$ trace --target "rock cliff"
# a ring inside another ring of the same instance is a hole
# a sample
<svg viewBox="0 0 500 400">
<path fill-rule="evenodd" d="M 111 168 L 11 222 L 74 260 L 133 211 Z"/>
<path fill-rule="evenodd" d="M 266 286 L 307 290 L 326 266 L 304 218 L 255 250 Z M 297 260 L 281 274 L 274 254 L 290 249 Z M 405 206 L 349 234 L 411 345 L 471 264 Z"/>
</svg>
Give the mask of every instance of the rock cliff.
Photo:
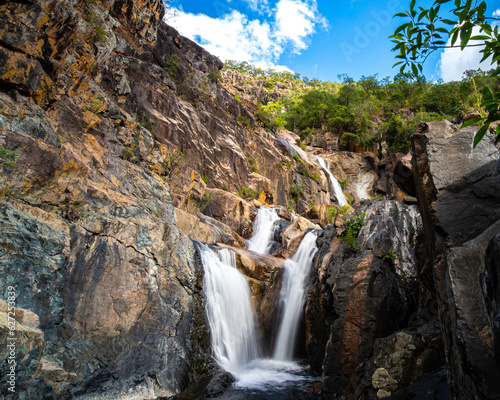
<svg viewBox="0 0 500 400">
<path fill-rule="evenodd" d="M 421 124 L 413 136 L 413 170 L 420 210 L 422 214 L 425 239 L 425 247 L 419 262 L 420 273 L 430 290 L 436 292 L 442 333 L 446 353 L 451 394 L 455 399 L 494 399 L 500 396 L 498 360 L 495 352 L 498 345 L 495 310 L 498 285 L 492 254 L 494 253 L 496 235 L 499 231 L 500 155 L 497 147 L 489 134 L 473 151 L 471 145 L 475 132 L 474 128 L 462 129 L 446 121 Z"/>
</svg>

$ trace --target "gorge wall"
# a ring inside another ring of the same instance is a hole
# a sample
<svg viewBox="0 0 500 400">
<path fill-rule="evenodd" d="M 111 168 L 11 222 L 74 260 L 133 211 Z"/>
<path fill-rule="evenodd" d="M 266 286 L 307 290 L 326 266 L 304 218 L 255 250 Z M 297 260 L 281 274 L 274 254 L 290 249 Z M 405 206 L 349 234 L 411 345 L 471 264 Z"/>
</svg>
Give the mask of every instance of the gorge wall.
<svg viewBox="0 0 500 400">
<path fill-rule="evenodd" d="M 297 135 L 289 131 L 268 132 L 256 123 L 251 105 L 283 94 L 288 88 L 264 89 L 262 81 L 245 86 L 239 73 L 221 73 L 222 62 L 163 22 L 162 0 L 27 0 L 0 3 L 0 281 L 15 288 L 19 361 L 17 391 L 27 398 L 168 398 L 218 372 L 212 358 L 204 304 L 201 263 L 191 239 L 233 247 L 237 253 L 237 266 L 248 278 L 263 338 L 271 336 L 284 259 L 294 254 L 306 230 L 320 228 L 312 287 L 306 306 L 302 349 L 313 369 L 322 375 L 324 399 L 411 398 L 413 383 L 432 378 L 431 390 L 446 394 L 445 361 L 454 398 L 495 399 L 498 394 L 498 239 L 498 149 L 486 140 L 466 171 L 461 166 L 470 154 L 471 130 L 460 133 L 455 125 L 437 123 L 416 133 L 412 168 L 402 154 L 336 152 L 333 138 L 318 139 L 304 150 Z M 330 219 L 328 210 L 338 208 L 326 174 L 316 163 L 315 154 L 325 159 L 336 176 L 346 181 L 358 215 L 365 211 L 366 222 L 353 249 L 338 237 L 346 228 L 346 211 Z M 244 250 L 259 206 L 278 205 L 281 222 L 272 256 L 259 256 Z M 8 304 L 0 302 L 0 337 L 8 337 Z M 459 153 L 452 168 L 445 160 L 450 148 Z M 7 369 L 7 350 L 0 355 L 2 372 Z M 421 214 L 410 204 L 416 193 Z M 0 391 L 7 394 L 7 380 L 0 381 Z M 370 202 L 377 196 L 399 199 Z M 291 212 L 303 215 L 292 222 Z"/>
</svg>

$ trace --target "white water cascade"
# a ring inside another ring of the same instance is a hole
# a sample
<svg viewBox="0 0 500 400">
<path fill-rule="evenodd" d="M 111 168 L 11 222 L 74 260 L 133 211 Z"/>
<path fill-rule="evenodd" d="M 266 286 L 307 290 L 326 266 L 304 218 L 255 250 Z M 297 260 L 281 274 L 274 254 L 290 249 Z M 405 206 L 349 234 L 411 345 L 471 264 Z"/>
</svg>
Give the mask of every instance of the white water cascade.
<svg viewBox="0 0 500 400">
<path fill-rule="evenodd" d="M 317 159 L 319 164 L 327 173 L 329 177 L 331 185 L 333 189 L 335 195 L 338 201 L 340 206 L 344 206 L 348 204 L 347 200 L 344 194 L 341 186 L 339 182 L 327 167 L 324 159 L 318 156 L 316 156 Z"/>
<path fill-rule="evenodd" d="M 240 369 L 259 356 L 258 347 L 255 332 L 254 314 L 251 306 L 250 293 L 248 283 L 244 276 L 236 268 L 236 259 L 233 251 L 226 249 L 220 249 L 218 255 L 206 245 L 200 243 L 199 247 L 201 259 L 204 267 L 204 287 L 207 303 L 207 316 L 211 331 L 213 352 L 216 359 L 225 370 L 236 374 Z"/>
<path fill-rule="evenodd" d="M 274 209 L 265 207 L 260 207 L 253 226 L 254 234 L 248 243 L 248 250 L 254 251 L 263 254 L 269 254 L 271 249 L 273 236 L 275 231 L 274 224 L 279 218 Z"/>
<path fill-rule="evenodd" d="M 317 252 L 316 241 L 317 236 L 313 231 L 304 236 L 296 253 L 292 258 L 285 261 L 285 269 L 280 297 L 280 302 L 282 305 L 282 316 L 273 359 L 283 361 L 291 361 L 292 359 L 296 336 L 299 324 L 299 320 L 306 300 L 306 293 L 308 280 L 311 270 L 311 266 L 314 256 Z"/>
</svg>

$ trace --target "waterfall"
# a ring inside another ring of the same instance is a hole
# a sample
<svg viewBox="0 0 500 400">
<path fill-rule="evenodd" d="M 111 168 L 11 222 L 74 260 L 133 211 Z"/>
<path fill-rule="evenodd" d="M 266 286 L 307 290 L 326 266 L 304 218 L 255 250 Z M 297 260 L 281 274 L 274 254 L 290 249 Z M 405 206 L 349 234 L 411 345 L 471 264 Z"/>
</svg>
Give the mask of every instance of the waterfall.
<svg viewBox="0 0 500 400">
<path fill-rule="evenodd" d="M 293 257 L 285 261 L 285 268 L 282 287 L 280 294 L 280 303 L 282 306 L 282 316 L 273 359 L 277 360 L 288 361 L 292 360 L 299 320 L 305 303 L 308 278 L 310 274 L 313 257 L 317 251 L 316 244 L 316 240 L 317 236 L 313 231 L 305 235 L 297 251 Z"/>
<path fill-rule="evenodd" d="M 219 249 L 219 256 L 205 244 L 198 243 L 199 251 L 204 268 L 204 287 L 207 304 L 207 316 L 212 338 L 212 347 L 216 360 L 226 370 L 234 373 L 254 359 L 259 355 L 255 331 L 255 325 L 248 283 L 244 276 L 236 268 L 236 258 L 233 251 L 226 249 Z"/>
<path fill-rule="evenodd" d="M 344 206 L 348 204 L 347 200 L 344 194 L 341 186 L 337 179 L 335 177 L 326 166 L 325 161 L 324 159 L 318 156 L 316 156 L 317 159 L 319 164 L 327 173 L 329 177 L 332 188 L 340 206 Z"/>
<path fill-rule="evenodd" d="M 274 209 L 265 207 L 260 207 L 253 226 L 254 233 L 253 237 L 249 241 L 248 246 L 248 250 L 254 251 L 263 254 L 268 254 L 271 249 L 275 229 L 273 227 L 274 224 L 279 218 Z"/>
</svg>

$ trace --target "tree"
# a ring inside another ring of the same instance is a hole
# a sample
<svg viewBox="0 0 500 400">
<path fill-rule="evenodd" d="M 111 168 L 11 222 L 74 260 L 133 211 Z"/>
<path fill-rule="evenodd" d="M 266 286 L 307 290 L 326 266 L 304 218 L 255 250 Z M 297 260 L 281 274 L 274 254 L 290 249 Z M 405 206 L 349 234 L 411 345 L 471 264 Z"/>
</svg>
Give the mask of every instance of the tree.
<svg viewBox="0 0 500 400">
<path fill-rule="evenodd" d="M 487 61 L 491 56 L 491 64 L 497 68 L 496 74 L 500 73 L 500 41 L 498 25 L 494 25 L 493 21 L 500 21 L 500 19 L 486 16 L 487 5 L 485 1 L 459 0 L 435 0 L 432 6 L 428 9 L 420 7 L 416 8 L 416 0 L 411 0 L 410 9 L 394 16 L 405 18 L 406 22 L 400 25 L 391 37 L 395 44 L 392 50 L 398 52 L 396 58 L 400 60 L 393 66 L 400 65 L 402 73 L 409 67 L 415 76 L 422 74 L 423 66 L 429 55 L 440 49 L 454 47 L 480 47 L 483 56 L 481 62 Z M 487 132 L 492 122 L 500 120 L 499 108 L 500 104 L 500 92 L 497 88 L 494 94 L 488 86 L 484 86 L 482 90 L 482 106 L 488 111 L 480 117 L 469 120 L 462 127 L 469 126 L 475 123 L 479 123 L 479 129 L 474 138 L 474 148 Z M 449 19 L 443 18 L 441 6 L 451 2 L 455 6 L 449 12 Z M 500 142 L 500 124 L 496 129 L 496 142 Z"/>
</svg>

